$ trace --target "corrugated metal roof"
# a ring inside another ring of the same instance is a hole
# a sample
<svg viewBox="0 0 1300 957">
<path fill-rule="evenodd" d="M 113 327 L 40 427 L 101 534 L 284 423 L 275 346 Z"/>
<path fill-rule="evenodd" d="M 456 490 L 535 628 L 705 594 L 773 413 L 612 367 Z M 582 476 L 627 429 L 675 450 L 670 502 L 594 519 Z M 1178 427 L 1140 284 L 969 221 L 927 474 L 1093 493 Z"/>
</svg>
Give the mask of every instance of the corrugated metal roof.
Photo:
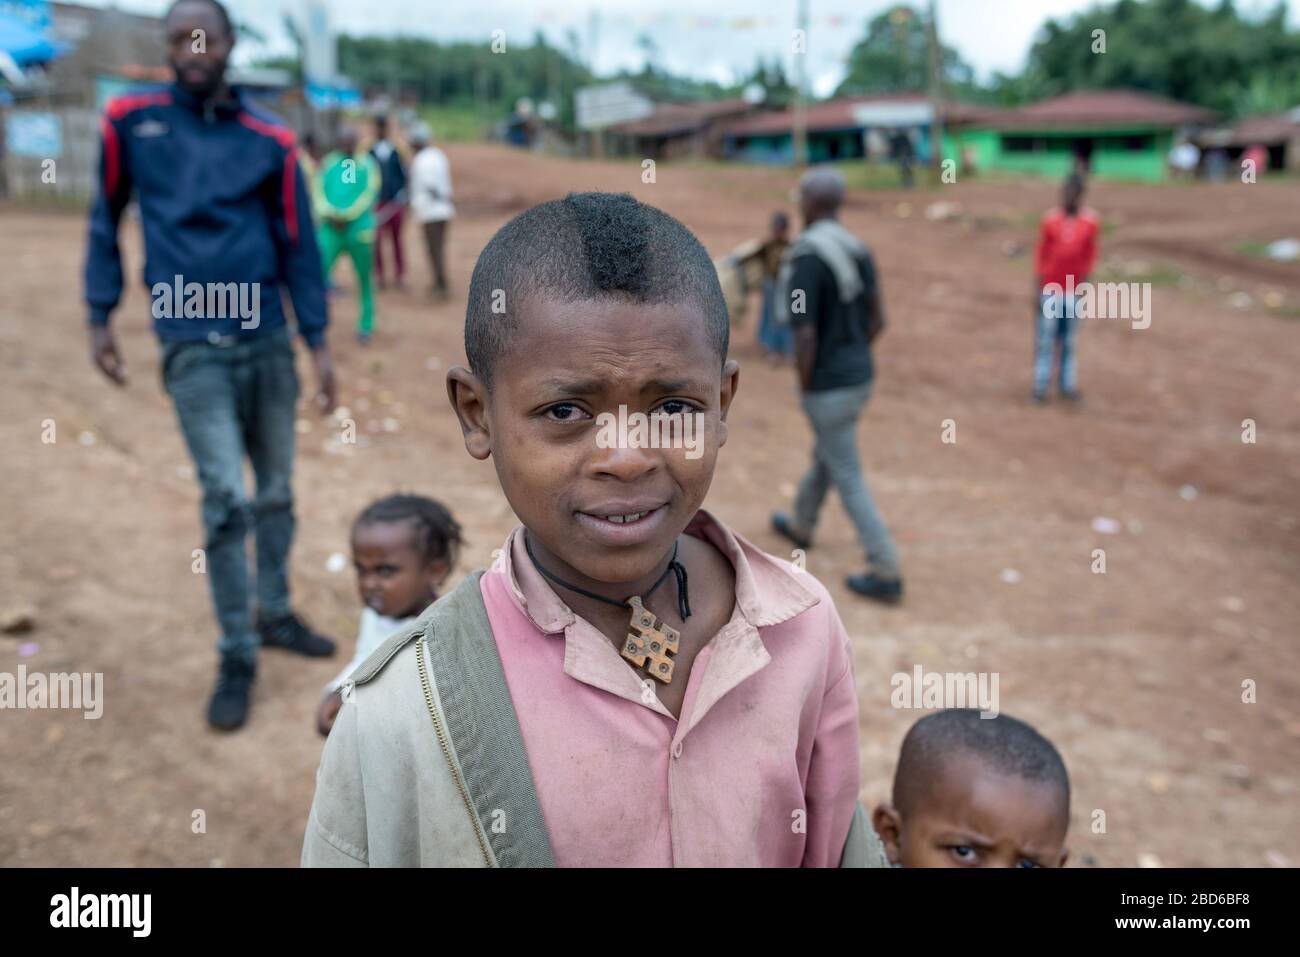
<svg viewBox="0 0 1300 957">
<path fill-rule="evenodd" d="M 1213 112 L 1190 104 L 1134 90 L 1106 90 L 1102 91 L 1077 91 L 982 118 L 981 123 L 997 129 L 1052 129 L 1130 127 L 1138 126 L 1171 128 L 1212 122 L 1216 116 Z"/>
<path fill-rule="evenodd" d="M 1291 113 L 1250 117 L 1243 119 L 1228 130 L 1223 142 L 1227 145 L 1252 145 L 1256 143 L 1275 143 L 1289 140 L 1300 135 L 1300 113 L 1291 110 Z"/>
<path fill-rule="evenodd" d="M 739 98 L 727 100 L 690 103 L 669 103 L 658 105 L 650 115 L 638 120 L 612 125 L 610 131 L 618 134 L 637 136 L 656 136 L 681 135 L 694 132 L 721 118 L 743 114 L 754 109 L 753 105 Z"/>
<path fill-rule="evenodd" d="M 860 107 L 882 104 L 928 104 L 928 96 L 918 93 L 899 93 L 869 97 L 848 98 L 810 104 L 805 109 L 805 128 L 810 132 L 860 128 L 862 125 L 855 116 L 855 110 Z M 793 125 L 793 110 L 786 110 L 765 113 L 727 124 L 722 133 L 728 136 L 776 135 L 790 132 Z M 965 122 L 997 112 L 989 109 L 955 101 L 944 101 L 941 110 L 945 122 Z"/>
</svg>

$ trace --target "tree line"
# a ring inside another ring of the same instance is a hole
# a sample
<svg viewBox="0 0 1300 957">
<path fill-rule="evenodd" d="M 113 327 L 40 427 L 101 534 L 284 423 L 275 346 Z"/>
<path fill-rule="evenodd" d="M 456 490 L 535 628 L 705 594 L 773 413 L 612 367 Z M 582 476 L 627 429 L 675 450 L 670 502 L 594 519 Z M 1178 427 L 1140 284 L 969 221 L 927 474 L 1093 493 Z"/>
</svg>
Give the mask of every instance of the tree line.
<svg viewBox="0 0 1300 957">
<path fill-rule="evenodd" d="M 1229 118 L 1284 110 L 1300 104 L 1300 31 L 1288 29 L 1284 0 L 1260 17 L 1244 15 L 1233 0 L 1206 6 L 1192 0 L 1121 0 L 1097 5 L 1071 17 L 1045 22 L 1031 48 L 1024 68 L 1017 74 L 997 73 L 982 83 L 953 46 L 939 44 L 939 84 L 943 95 L 959 100 L 1010 107 L 1073 90 L 1132 88 L 1204 106 Z M 563 126 L 573 126 L 573 93 L 578 87 L 610 79 L 628 79 L 653 97 L 669 100 L 700 100 L 739 96 L 746 87 L 760 86 L 769 105 L 787 106 L 793 89 L 781 57 L 759 58 L 752 70 L 732 86 L 673 75 L 657 65 L 658 47 L 647 33 L 638 40 L 647 62 L 642 70 L 596 79 L 585 62 L 578 33 L 569 29 L 563 45 L 550 44 L 539 30 L 529 44 L 494 50 L 492 43 L 440 42 L 429 38 L 340 35 L 338 42 L 339 70 L 366 89 L 416 97 L 422 102 L 505 114 L 521 96 L 553 103 Z M 929 90 L 931 79 L 929 36 L 925 12 L 901 3 L 868 21 L 848 58 L 845 75 L 833 97 Z M 298 69 L 295 58 L 281 58 L 264 64 Z"/>
</svg>

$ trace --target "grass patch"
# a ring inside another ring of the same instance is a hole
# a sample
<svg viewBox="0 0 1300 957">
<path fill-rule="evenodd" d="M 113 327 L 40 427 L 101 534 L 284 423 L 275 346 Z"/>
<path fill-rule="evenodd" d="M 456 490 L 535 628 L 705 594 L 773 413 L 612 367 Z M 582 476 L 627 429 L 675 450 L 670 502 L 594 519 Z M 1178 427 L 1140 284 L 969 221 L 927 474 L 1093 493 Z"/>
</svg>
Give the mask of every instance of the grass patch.
<svg viewBox="0 0 1300 957">
<path fill-rule="evenodd" d="M 0 209 L 7 205 L 15 209 L 79 212 L 85 212 L 93 199 L 64 194 L 42 193 L 33 193 L 20 196 L 11 195 L 0 198 Z"/>
<path fill-rule="evenodd" d="M 1234 252 L 1244 255 L 1268 258 L 1268 248 L 1270 242 L 1259 241 L 1255 240 L 1248 240 L 1236 244 L 1232 247 Z"/>
<path fill-rule="evenodd" d="M 836 166 L 844 176 L 848 189 L 869 190 L 902 190 L 903 186 L 901 174 L 896 163 L 868 162 L 859 159 L 841 163 Z M 939 173 L 928 166 L 918 165 L 913 166 L 914 189 L 919 190 L 928 190 L 942 185 Z"/>
<path fill-rule="evenodd" d="M 420 118 L 432 128 L 435 142 L 467 142 L 485 139 L 494 121 L 492 117 L 472 107 L 456 106 L 423 106 L 419 112 Z"/>
<path fill-rule="evenodd" d="M 1090 279 L 1095 282 L 1141 282 L 1150 283 L 1154 286 L 1172 286 L 1185 285 L 1192 279 L 1185 272 L 1168 263 L 1126 259 L 1122 261 L 1104 261 Z"/>
</svg>

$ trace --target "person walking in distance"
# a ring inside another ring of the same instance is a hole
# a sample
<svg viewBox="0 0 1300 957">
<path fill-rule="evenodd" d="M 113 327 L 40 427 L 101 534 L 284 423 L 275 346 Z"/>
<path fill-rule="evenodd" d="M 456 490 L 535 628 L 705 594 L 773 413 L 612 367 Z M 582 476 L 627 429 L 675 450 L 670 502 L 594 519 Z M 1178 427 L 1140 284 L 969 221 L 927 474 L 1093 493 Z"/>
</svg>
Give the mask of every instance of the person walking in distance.
<svg viewBox="0 0 1300 957">
<path fill-rule="evenodd" d="M 396 145 L 390 140 L 387 116 L 381 115 L 375 118 L 375 142 L 369 152 L 379 166 L 381 173 L 381 182 L 378 201 L 375 212 L 376 232 L 374 247 L 374 264 L 379 287 L 385 289 L 386 281 L 383 250 L 386 235 L 391 238 L 395 268 L 395 286 L 401 288 L 403 284 L 404 266 L 401 231 L 407 195 L 407 176 L 401 155 Z"/>
<path fill-rule="evenodd" d="M 319 242 L 323 259 L 323 273 L 328 281 L 339 255 L 347 254 L 352 263 L 357 279 L 358 303 L 357 338 L 362 345 L 369 344 L 374 331 L 375 317 L 372 265 L 376 234 L 374 207 L 380 188 L 381 173 L 374 157 L 358 149 L 359 135 L 353 127 L 345 125 L 339 130 L 335 149 L 322 160 L 315 196 L 319 225 Z"/>
<path fill-rule="evenodd" d="M 162 345 L 162 377 L 201 483 L 207 576 L 220 629 L 218 678 L 206 714 L 212 727 L 231 730 L 245 723 L 259 647 L 275 647 L 310 656 L 331 656 L 335 643 L 313 632 L 291 611 L 287 567 L 294 526 L 291 479 L 299 382 L 280 291 L 287 289 L 300 335 L 309 347 L 319 387 L 317 402 L 327 412 L 335 403 L 334 373 L 325 337 L 327 315 L 320 258 L 313 229 L 310 204 L 292 132 L 258 109 L 224 79 L 235 38 L 227 12 L 217 0 L 177 0 L 163 21 L 174 82 L 168 89 L 110 100 L 103 117 L 99 190 L 90 217 L 85 282 L 92 360 L 116 385 L 126 384 L 125 367 L 108 322 L 122 295 L 124 270 L 118 235 L 123 212 L 133 192 L 138 198 L 145 251 L 144 278 L 151 292 L 154 329 Z M 257 620 L 252 621 L 245 543 L 250 529 L 255 536 Z M 250 500 L 242 474 L 245 457 L 251 462 L 257 492 Z"/>
<path fill-rule="evenodd" d="M 857 424 L 873 388 L 874 372 L 871 345 L 885 326 L 880 288 L 873 259 L 864 245 L 837 221 L 845 190 L 843 177 L 832 168 L 816 167 L 803 176 L 798 195 L 805 229 L 786 253 L 778 283 L 777 304 L 782 319 L 793 324 L 796 363 L 802 395 L 801 403 L 816 436 L 812 464 L 798 487 L 792 516 L 779 512 L 772 516 L 772 529 L 800 548 L 808 549 L 827 492 L 834 485 L 853 524 L 870 565 L 865 573 L 848 576 L 845 584 L 856 593 L 884 602 L 900 601 L 903 591 L 896 546 L 866 486 L 857 445 Z"/>
<path fill-rule="evenodd" d="M 430 292 L 433 297 L 445 299 L 448 293 L 445 259 L 445 248 L 447 232 L 455 211 L 452 201 L 452 187 L 449 163 L 444 152 L 432 144 L 432 132 L 426 124 L 416 124 L 409 133 L 410 142 L 417 152 L 411 164 L 409 186 L 412 211 L 422 228 L 433 279 Z"/>
<path fill-rule="evenodd" d="M 1076 173 L 1069 176 L 1063 185 L 1061 205 L 1048 211 L 1042 221 L 1035 256 L 1035 288 L 1037 292 L 1035 319 L 1035 351 L 1032 399 L 1037 404 L 1046 403 L 1054 358 L 1059 355 L 1059 389 L 1062 397 L 1076 404 L 1081 401 L 1078 385 L 1076 341 L 1083 310 L 1079 289 L 1088 281 L 1097 261 L 1100 224 L 1097 212 L 1081 204 L 1086 181 Z"/>
</svg>

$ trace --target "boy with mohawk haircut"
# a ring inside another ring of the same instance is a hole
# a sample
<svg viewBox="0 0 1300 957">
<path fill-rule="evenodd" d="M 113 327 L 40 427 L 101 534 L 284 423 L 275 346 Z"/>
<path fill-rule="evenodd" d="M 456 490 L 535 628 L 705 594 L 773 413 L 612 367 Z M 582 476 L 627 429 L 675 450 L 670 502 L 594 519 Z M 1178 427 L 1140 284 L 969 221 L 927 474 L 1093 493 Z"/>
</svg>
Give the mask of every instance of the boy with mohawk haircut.
<svg viewBox="0 0 1300 957">
<path fill-rule="evenodd" d="M 464 343 L 470 366 L 450 369 L 447 387 L 471 457 L 492 460 L 503 491 L 519 520 L 492 569 L 471 576 L 363 664 L 326 746 L 303 852 L 305 865 L 668 866 L 884 866 L 883 856 L 858 803 L 858 709 L 848 636 L 826 591 L 814 578 L 755 548 L 703 508 L 740 374 L 728 356 L 728 318 L 715 271 L 705 248 L 679 221 L 626 195 L 585 193 L 542 204 L 509 221 L 482 250 L 469 289 Z M 620 410 L 696 418 L 703 451 L 599 443 L 597 418 Z"/>
</svg>

